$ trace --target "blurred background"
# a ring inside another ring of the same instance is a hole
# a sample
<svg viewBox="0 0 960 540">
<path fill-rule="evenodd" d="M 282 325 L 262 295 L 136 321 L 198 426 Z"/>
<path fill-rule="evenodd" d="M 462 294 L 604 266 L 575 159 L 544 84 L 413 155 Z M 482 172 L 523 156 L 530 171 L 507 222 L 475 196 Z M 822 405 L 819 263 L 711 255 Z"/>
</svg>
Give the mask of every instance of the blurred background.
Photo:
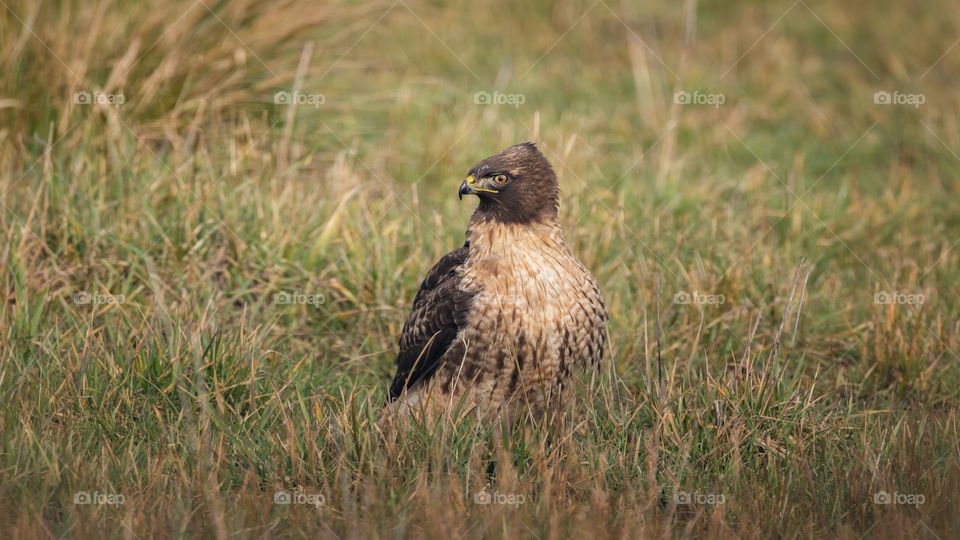
<svg viewBox="0 0 960 540">
<path fill-rule="evenodd" d="M 776 1 L 352 2 L 174 0 L 169 2 L 0 0 L 0 399 L 3 403 L 0 522 L 23 534 L 110 531 L 198 531 L 220 536 L 249 527 L 259 537 L 275 520 L 218 498 L 226 488 L 329 484 L 336 511 L 282 530 L 341 535 L 366 514 L 373 529 L 400 512 L 408 534 L 469 522 L 469 506 L 445 517 L 409 509 L 447 499 L 440 488 L 419 499 L 408 475 L 363 489 L 370 454 L 344 450 L 374 432 L 351 414 L 375 414 L 392 373 L 395 342 L 420 279 L 438 257 L 460 245 L 473 204 L 455 197 L 460 179 L 474 163 L 508 145 L 535 140 L 561 176 L 562 219 L 568 244 L 597 276 L 611 313 L 608 387 L 623 406 L 603 417 L 619 426 L 587 439 L 625 469 L 584 507 L 604 514 L 620 532 L 703 525 L 704 534 L 799 535 L 828 530 L 857 537 L 874 526 L 908 535 L 956 531 L 957 448 L 960 255 L 959 132 L 960 14 L 951 2 Z M 658 521 L 645 501 L 616 499 L 631 481 L 681 483 L 686 473 L 712 484 L 747 475 L 724 511 Z M 66 502 L 78 491 L 104 486 L 151 503 L 89 516 Z M 652 445 L 623 426 L 654 431 L 677 470 L 647 478 Z M 917 509 L 877 507 L 872 495 L 897 488 L 927 497 Z M 555 535 L 550 505 L 524 508 L 527 531 Z M 349 502 L 349 490 L 385 504 L 382 515 Z M 810 471 L 852 462 L 855 470 L 818 477 Z M 559 530 L 573 531 L 595 522 L 572 515 Z M 803 479 L 769 473 L 770 459 Z M 149 471 L 181 474 L 161 487 Z M 650 517 L 628 527 L 621 514 Z M 751 358 L 765 365 L 753 381 Z"/>
</svg>

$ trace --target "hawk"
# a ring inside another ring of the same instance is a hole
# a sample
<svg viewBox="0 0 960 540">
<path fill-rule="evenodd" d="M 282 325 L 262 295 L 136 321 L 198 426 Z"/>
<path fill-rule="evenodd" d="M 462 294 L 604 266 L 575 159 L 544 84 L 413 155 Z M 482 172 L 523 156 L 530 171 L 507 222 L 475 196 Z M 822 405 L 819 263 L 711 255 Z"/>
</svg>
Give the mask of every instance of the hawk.
<svg viewBox="0 0 960 540">
<path fill-rule="evenodd" d="M 559 405 L 574 373 L 598 368 L 606 343 L 607 312 L 594 276 L 566 246 L 559 221 L 559 183 L 551 165 L 532 142 L 508 147 L 474 166 L 459 186 L 459 196 L 476 195 L 480 201 L 469 222 L 464 245 L 441 258 L 423 279 L 399 339 L 396 374 L 389 389 L 388 405 L 395 409 L 449 407 L 464 402 L 469 409 L 516 418 L 527 409 L 537 416 Z"/>
</svg>

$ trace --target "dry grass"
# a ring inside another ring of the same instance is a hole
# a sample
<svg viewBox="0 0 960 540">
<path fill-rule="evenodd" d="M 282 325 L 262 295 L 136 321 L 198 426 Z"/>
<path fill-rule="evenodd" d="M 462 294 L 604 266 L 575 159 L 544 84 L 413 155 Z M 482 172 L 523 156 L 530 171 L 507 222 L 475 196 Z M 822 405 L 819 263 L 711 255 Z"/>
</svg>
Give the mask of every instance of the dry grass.
<svg viewBox="0 0 960 540">
<path fill-rule="evenodd" d="M 960 249 L 956 178 L 960 170 L 957 20 L 947 2 L 912 6 L 858 2 L 842 7 L 810 2 L 633 5 L 598 2 L 498 4 L 247 2 L 3 2 L 0 11 L 0 529 L 13 537 L 626 537 L 954 537 L 959 532 L 960 454 L 958 426 Z M 561 174 L 566 239 L 598 277 L 611 312 L 610 364 L 583 389 L 575 411 L 541 426 L 507 427 L 444 420 L 388 434 L 377 428 L 397 336 L 419 279 L 436 258 L 460 243 L 471 207 L 455 199 L 457 180 L 474 162 L 503 146 L 536 139 Z M 924 95 L 921 107 L 874 104 L 877 90 Z M 676 104 L 676 91 L 725 96 L 719 107 Z M 324 498 L 320 506 L 273 504 L 282 489 Z M 77 492 L 123 495 L 120 505 L 73 504 Z M 924 294 L 920 305 L 876 304 L 875 293 Z M 475 104 L 477 91 L 523 97 L 520 106 Z M 875 504 L 880 491 L 923 497 L 923 504 Z M 298 92 L 323 104 L 277 105 L 274 92 Z M 118 101 L 118 107 L 75 103 L 77 91 Z M 284 305 L 276 295 L 287 292 L 316 302 Z M 677 303 L 686 291 L 719 303 Z M 506 504 L 476 504 L 481 491 Z"/>
</svg>

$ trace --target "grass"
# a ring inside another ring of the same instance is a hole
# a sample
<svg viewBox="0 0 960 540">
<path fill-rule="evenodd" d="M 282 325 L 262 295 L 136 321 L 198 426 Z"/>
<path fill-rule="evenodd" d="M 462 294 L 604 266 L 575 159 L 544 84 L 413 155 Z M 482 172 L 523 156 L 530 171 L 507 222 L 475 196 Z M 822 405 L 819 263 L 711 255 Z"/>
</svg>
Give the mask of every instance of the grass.
<svg viewBox="0 0 960 540">
<path fill-rule="evenodd" d="M 0 530 L 12 537 L 566 537 L 954 537 L 958 532 L 960 352 L 958 174 L 957 20 L 950 4 L 782 2 L 655 2 L 643 7 L 611 2 L 304 2 L 4 2 L 0 10 Z M 460 244 L 472 204 L 455 200 L 458 181 L 472 164 L 504 146 L 535 139 L 561 175 L 566 240 L 597 276 L 611 313 L 608 361 L 566 416 L 542 425 L 510 427 L 438 420 L 391 432 L 378 425 L 400 329 L 421 276 L 438 257 Z M 924 96 L 921 106 L 875 104 L 877 91 Z M 674 103 L 677 91 L 724 97 L 718 107 Z M 520 105 L 477 105 L 477 92 L 498 93 Z M 320 504 L 273 504 L 278 491 Z M 119 504 L 74 504 L 77 493 L 87 493 Z M 302 96 L 302 105 L 275 104 L 275 91 Z M 74 102 L 79 91 L 108 105 Z M 875 295 L 886 293 L 899 303 L 877 304 Z M 886 491 L 900 504 L 877 504 Z"/>
</svg>

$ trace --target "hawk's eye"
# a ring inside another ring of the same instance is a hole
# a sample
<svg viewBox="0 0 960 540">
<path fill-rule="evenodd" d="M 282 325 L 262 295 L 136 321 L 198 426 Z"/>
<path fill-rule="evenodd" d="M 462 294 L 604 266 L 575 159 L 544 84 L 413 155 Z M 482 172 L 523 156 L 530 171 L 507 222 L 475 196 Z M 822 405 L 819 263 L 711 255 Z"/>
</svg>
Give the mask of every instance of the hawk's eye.
<svg viewBox="0 0 960 540">
<path fill-rule="evenodd" d="M 509 181 L 509 177 L 505 174 L 499 174 L 493 177 L 493 183 L 499 187 L 504 187 Z"/>
</svg>

